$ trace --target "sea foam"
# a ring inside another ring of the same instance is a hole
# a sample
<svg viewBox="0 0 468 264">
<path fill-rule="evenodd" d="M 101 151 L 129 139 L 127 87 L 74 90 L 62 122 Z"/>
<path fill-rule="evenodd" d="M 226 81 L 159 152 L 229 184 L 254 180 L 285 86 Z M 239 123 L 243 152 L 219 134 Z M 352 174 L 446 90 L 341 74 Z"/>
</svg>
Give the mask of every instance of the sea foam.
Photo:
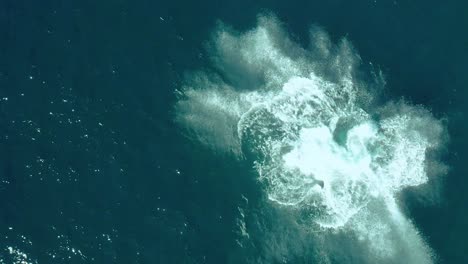
<svg viewBox="0 0 468 264">
<path fill-rule="evenodd" d="M 443 143 L 445 129 L 441 121 L 433 117 L 429 111 L 400 101 L 377 105 L 373 100 L 385 81 L 374 72 L 372 80 L 361 81 L 359 72 L 360 58 L 345 38 L 335 46 L 323 30 L 311 28 L 310 45 L 307 49 L 290 40 L 278 20 L 270 16 L 259 17 L 257 27 L 245 33 L 236 33 L 221 25 L 215 34 L 210 49 L 215 71 L 209 72 L 197 72 L 188 78 L 182 90 L 184 95 L 176 105 L 177 119 L 180 124 L 191 131 L 191 135 L 211 148 L 231 153 L 239 160 L 252 162 L 269 200 L 281 208 L 307 212 L 308 217 L 304 223 L 312 230 L 324 232 L 345 232 L 362 244 L 370 260 L 394 263 L 431 263 L 433 259 L 430 248 L 426 245 L 413 224 L 403 213 L 398 204 L 398 194 L 407 187 L 421 186 L 429 182 L 427 153 L 438 149 Z"/>
</svg>

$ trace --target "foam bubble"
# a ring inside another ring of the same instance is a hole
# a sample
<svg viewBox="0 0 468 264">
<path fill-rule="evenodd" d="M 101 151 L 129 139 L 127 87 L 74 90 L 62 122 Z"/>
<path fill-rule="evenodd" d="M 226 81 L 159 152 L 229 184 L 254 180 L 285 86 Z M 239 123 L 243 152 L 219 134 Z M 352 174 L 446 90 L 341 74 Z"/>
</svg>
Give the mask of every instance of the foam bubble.
<svg viewBox="0 0 468 264">
<path fill-rule="evenodd" d="M 197 73 L 188 81 L 184 90 L 185 98 L 177 104 L 178 121 L 190 129 L 197 139 L 216 149 L 224 149 L 238 157 L 252 160 L 260 180 L 264 185 L 267 196 L 273 203 L 293 210 L 310 212 L 307 222 L 311 229 L 329 230 L 335 232 L 350 232 L 369 248 L 368 254 L 381 259 L 411 258 L 412 263 L 431 263 L 431 254 L 416 229 L 400 210 L 396 197 L 405 187 L 422 185 L 428 182 L 426 153 L 440 146 L 444 129 L 440 121 L 434 118 L 428 111 L 402 103 L 391 103 L 372 109 L 362 104 L 361 95 L 371 93 L 364 83 L 356 78 L 356 69 L 360 59 L 346 40 L 333 46 L 324 31 L 315 29 L 311 39 L 311 49 L 305 49 L 289 40 L 275 18 L 261 17 L 256 28 L 244 34 L 233 33 L 221 27 L 213 39 L 216 52 L 213 56 L 219 74 Z"/>
</svg>

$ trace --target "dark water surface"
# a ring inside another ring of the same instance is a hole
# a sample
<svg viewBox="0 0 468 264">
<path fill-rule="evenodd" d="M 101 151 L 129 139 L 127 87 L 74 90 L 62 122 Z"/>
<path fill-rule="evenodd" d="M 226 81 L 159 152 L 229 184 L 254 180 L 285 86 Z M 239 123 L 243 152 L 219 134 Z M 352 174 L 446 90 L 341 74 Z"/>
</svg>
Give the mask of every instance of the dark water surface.
<svg viewBox="0 0 468 264">
<path fill-rule="evenodd" d="M 223 154 L 214 153 L 181 134 L 174 122 L 174 103 L 185 72 L 207 67 L 209 55 L 205 47 L 216 25 L 221 21 L 240 31 L 254 27 L 258 13 L 275 13 L 296 41 L 306 43 L 310 25 L 321 25 L 334 41 L 346 36 L 358 51 L 364 62 L 371 62 L 383 71 L 387 82 L 383 97 L 397 99 L 403 97 L 414 104 L 424 105 L 437 117 L 446 119 L 450 137 L 444 161 L 450 168 L 440 192 L 440 202 L 433 205 L 414 203 L 410 193 L 406 197 L 407 213 L 442 263 L 468 263 L 468 193 L 463 188 L 468 185 L 467 151 L 468 47 L 468 4 L 461 1 L 314 1 L 189 1 L 94 1 L 48 0 L 44 1 L 0 0 L 0 263 L 246 263 L 272 263 L 257 250 L 265 241 L 254 232 L 249 235 L 253 246 L 245 250 L 239 249 L 239 219 L 252 212 L 251 221 L 261 221 L 266 229 L 275 224 L 269 213 L 258 212 L 261 189 L 249 164 L 234 162 Z M 288 263 L 308 263 L 308 258 L 292 250 Z"/>
</svg>

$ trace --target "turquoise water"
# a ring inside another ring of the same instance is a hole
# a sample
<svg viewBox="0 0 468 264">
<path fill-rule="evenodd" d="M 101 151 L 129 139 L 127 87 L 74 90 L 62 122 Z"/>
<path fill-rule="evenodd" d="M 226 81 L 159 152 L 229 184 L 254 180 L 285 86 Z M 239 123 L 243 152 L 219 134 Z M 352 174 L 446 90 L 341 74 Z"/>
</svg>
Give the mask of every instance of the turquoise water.
<svg viewBox="0 0 468 264">
<path fill-rule="evenodd" d="M 0 263 L 322 263 L 375 263 L 376 258 L 383 263 L 468 263 L 465 238 L 468 234 L 467 195 L 463 188 L 466 182 L 466 91 L 468 5 L 458 1 L 308 1 L 286 2 L 260 1 L 254 4 L 244 1 L 213 2 L 111 1 L 20 1 L 2 0 L 0 8 Z M 344 105 L 342 95 L 330 95 L 331 88 L 320 102 L 291 104 L 292 98 L 316 98 L 326 82 L 331 87 L 346 87 L 347 66 L 353 64 L 351 94 L 359 98 Z M 413 113 L 405 132 L 383 132 L 386 120 L 393 120 L 398 112 Z M 375 152 L 389 160 L 424 153 L 422 162 L 388 168 L 385 162 L 375 163 Z M 260 29 L 258 15 L 266 17 L 272 42 L 261 42 L 262 38 L 244 34 Z M 385 156 L 399 144 L 393 139 L 400 135 L 411 142 L 403 144 L 404 155 Z M 317 112 L 290 114 L 303 105 L 313 105 L 312 109 L 326 113 L 318 126 Z M 371 236 L 375 223 L 383 224 L 380 233 L 392 230 L 389 236 Z M 336 180 L 331 175 L 355 176 L 353 181 L 331 185 Z M 427 146 L 438 145 L 430 151 L 409 147 L 416 142 L 429 142 Z M 328 190 L 328 186 L 336 186 L 330 198 L 308 192 Z M 342 149 L 346 142 L 352 142 L 353 137 L 366 146 Z M 260 56 L 262 50 L 281 52 L 277 57 Z M 330 116 L 343 117 L 336 131 Z M 255 48 L 249 61 L 238 55 Z M 326 39 L 329 46 L 319 53 L 320 39 Z M 369 216 L 373 220 L 362 226 L 355 221 Z M 225 40 L 219 37 L 220 32 L 227 32 L 233 37 Z M 385 179 L 406 179 L 385 186 Z M 349 199 L 338 199 L 342 193 L 356 195 Z M 395 108 L 384 108 L 391 102 L 400 102 Z M 385 208 L 394 214 L 381 213 L 375 208 Z M 274 139 L 270 143 L 260 140 L 265 135 Z M 288 82 L 289 93 L 279 93 Z M 209 82 L 192 81 L 206 76 Z M 327 103 L 337 104 L 328 113 Z M 333 135 L 339 135 L 339 143 L 333 143 Z M 352 192 L 351 184 L 363 186 Z M 295 96 L 303 87 L 306 95 Z M 369 169 L 359 171 L 370 160 Z M 364 205 L 370 209 L 354 211 Z M 380 153 L 379 146 L 389 146 Z"/>
</svg>

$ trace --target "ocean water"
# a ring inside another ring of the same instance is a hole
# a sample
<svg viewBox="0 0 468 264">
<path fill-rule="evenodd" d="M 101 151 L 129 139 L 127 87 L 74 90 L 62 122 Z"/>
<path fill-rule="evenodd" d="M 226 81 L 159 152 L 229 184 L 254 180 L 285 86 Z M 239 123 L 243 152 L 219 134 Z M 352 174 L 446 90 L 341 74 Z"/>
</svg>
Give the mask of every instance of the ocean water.
<svg viewBox="0 0 468 264">
<path fill-rule="evenodd" d="M 0 0 L 0 263 L 443 263 L 468 263 L 467 173 L 466 106 L 468 79 L 468 5 L 462 1 L 395 1 L 391 0 L 325 1 L 181 1 L 49 1 Z"/>
</svg>

